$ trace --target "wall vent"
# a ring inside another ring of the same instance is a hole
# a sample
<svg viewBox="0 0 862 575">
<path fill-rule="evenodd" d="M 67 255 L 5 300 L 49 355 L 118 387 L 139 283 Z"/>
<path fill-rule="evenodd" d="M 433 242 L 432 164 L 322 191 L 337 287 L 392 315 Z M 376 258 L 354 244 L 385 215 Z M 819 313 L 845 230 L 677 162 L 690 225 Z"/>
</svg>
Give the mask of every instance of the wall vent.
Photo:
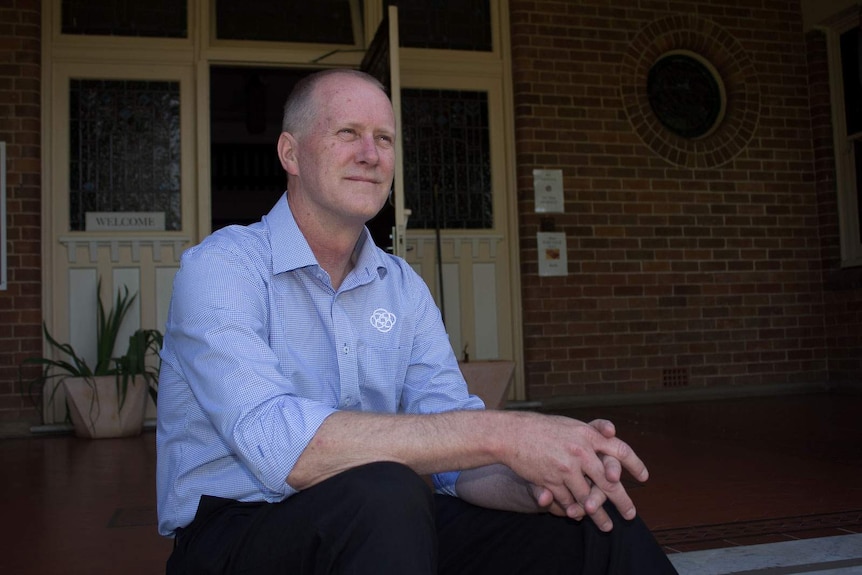
<svg viewBox="0 0 862 575">
<path fill-rule="evenodd" d="M 662 384 L 664 388 L 677 388 L 689 386 L 689 372 L 687 368 L 668 368 L 663 370 L 662 375 Z"/>
</svg>

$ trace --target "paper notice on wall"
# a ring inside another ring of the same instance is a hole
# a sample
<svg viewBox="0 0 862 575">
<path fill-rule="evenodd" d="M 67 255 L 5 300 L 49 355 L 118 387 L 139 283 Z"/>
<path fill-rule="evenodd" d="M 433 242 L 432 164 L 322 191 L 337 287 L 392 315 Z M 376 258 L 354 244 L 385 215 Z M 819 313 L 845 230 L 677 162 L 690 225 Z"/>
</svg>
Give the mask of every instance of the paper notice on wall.
<svg viewBox="0 0 862 575">
<path fill-rule="evenodd" d="M 534 169 L 533 173 L 535 200 L 535 213 L 564 213 L 564 207 L 563 174 L 559 169 L 552 170 Z"/>
<path fill-rule="evenodd" d="M 566 237 L 564 232 L 538 232 L 537 236 L 539 271 L 539 276 L 564 276 L 568 275 L 566 243 Z"/>
</svg>

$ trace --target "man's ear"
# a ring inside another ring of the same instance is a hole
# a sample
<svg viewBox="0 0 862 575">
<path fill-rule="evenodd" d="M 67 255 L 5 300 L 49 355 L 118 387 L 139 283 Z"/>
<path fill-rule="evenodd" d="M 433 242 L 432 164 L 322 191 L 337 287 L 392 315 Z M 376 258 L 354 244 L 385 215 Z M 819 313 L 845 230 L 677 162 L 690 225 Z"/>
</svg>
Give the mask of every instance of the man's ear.
<svg viewBox="0 0 862 575">
<path fill-rule="evenodd" d="M 288 175 L 299 175 L 299 168 L 297 158 L 297 142 L 293 135 L 287 132 L 282 132 L 279 137 L 277 148 L 279 159 L 283 168 Z"/>
</svg>

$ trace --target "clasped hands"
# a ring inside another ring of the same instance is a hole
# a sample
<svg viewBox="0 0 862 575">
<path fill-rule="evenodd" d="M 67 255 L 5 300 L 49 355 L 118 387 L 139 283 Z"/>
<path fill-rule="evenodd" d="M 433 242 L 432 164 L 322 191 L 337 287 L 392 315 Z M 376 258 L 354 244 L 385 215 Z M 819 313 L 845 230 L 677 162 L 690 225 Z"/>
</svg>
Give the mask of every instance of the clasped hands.
<svg viewBox="0 0 862 575">
<path fill-rule="evenodd" d="M 616 437 L 616 429 L 611 421 L 599 419 L 586 423 L 560 416 L 540 416 L 528 427 L 529 433 L 522 436 L 524 442 L 517 451 L 515 471 L 530 484 L 532 495 L 538 506 L 553 514 L 580 520 L 588 515 L 601 531 L 610 531 L 614 525 L 602 505 L 609 500 L 627 521 L 635 517 L 636 509 L 621 481 L 623 468 L 639 481 L 647 481 L 648 470 L 629 445 Z"/>
</svg>

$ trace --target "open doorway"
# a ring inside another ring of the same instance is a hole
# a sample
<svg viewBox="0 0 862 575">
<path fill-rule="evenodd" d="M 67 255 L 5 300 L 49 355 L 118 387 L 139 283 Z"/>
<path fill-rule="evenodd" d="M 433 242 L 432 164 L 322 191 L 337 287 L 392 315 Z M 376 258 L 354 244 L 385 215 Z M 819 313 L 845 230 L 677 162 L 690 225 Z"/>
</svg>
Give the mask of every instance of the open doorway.
<svg viewBox="0 0 862 575">
<path fill-rule="evenodd" d="M 277 156 L 276 145 L 281 129 L 284 102 L 297 81 L 316 70 L 267 67 L 235 66 L 211 66 L 210 73 L 211 222 L 213 231 L 230 224 L 248 225 L 257 221 L 268 212 L 286 188 L 286 177 Z M 388 202 L 380 214 L 368 224 L 376 244 L 386 249 L 392 249 L 391 229 L 394 224 L 394 209 Z"/>
<path fill-rule="evenodd" d="M 285 190 L 286 178 L 277 156 L 276 146 L 281 128 L 284 101 L 297 81 L 315 70 L 241 66 L 212 66 L 210 70 L 210 143 L 211 165 L 211 222 L 213 231 L 230 224 L 246 225 L 257 221 L 267 213 Z"/>
</svg>

